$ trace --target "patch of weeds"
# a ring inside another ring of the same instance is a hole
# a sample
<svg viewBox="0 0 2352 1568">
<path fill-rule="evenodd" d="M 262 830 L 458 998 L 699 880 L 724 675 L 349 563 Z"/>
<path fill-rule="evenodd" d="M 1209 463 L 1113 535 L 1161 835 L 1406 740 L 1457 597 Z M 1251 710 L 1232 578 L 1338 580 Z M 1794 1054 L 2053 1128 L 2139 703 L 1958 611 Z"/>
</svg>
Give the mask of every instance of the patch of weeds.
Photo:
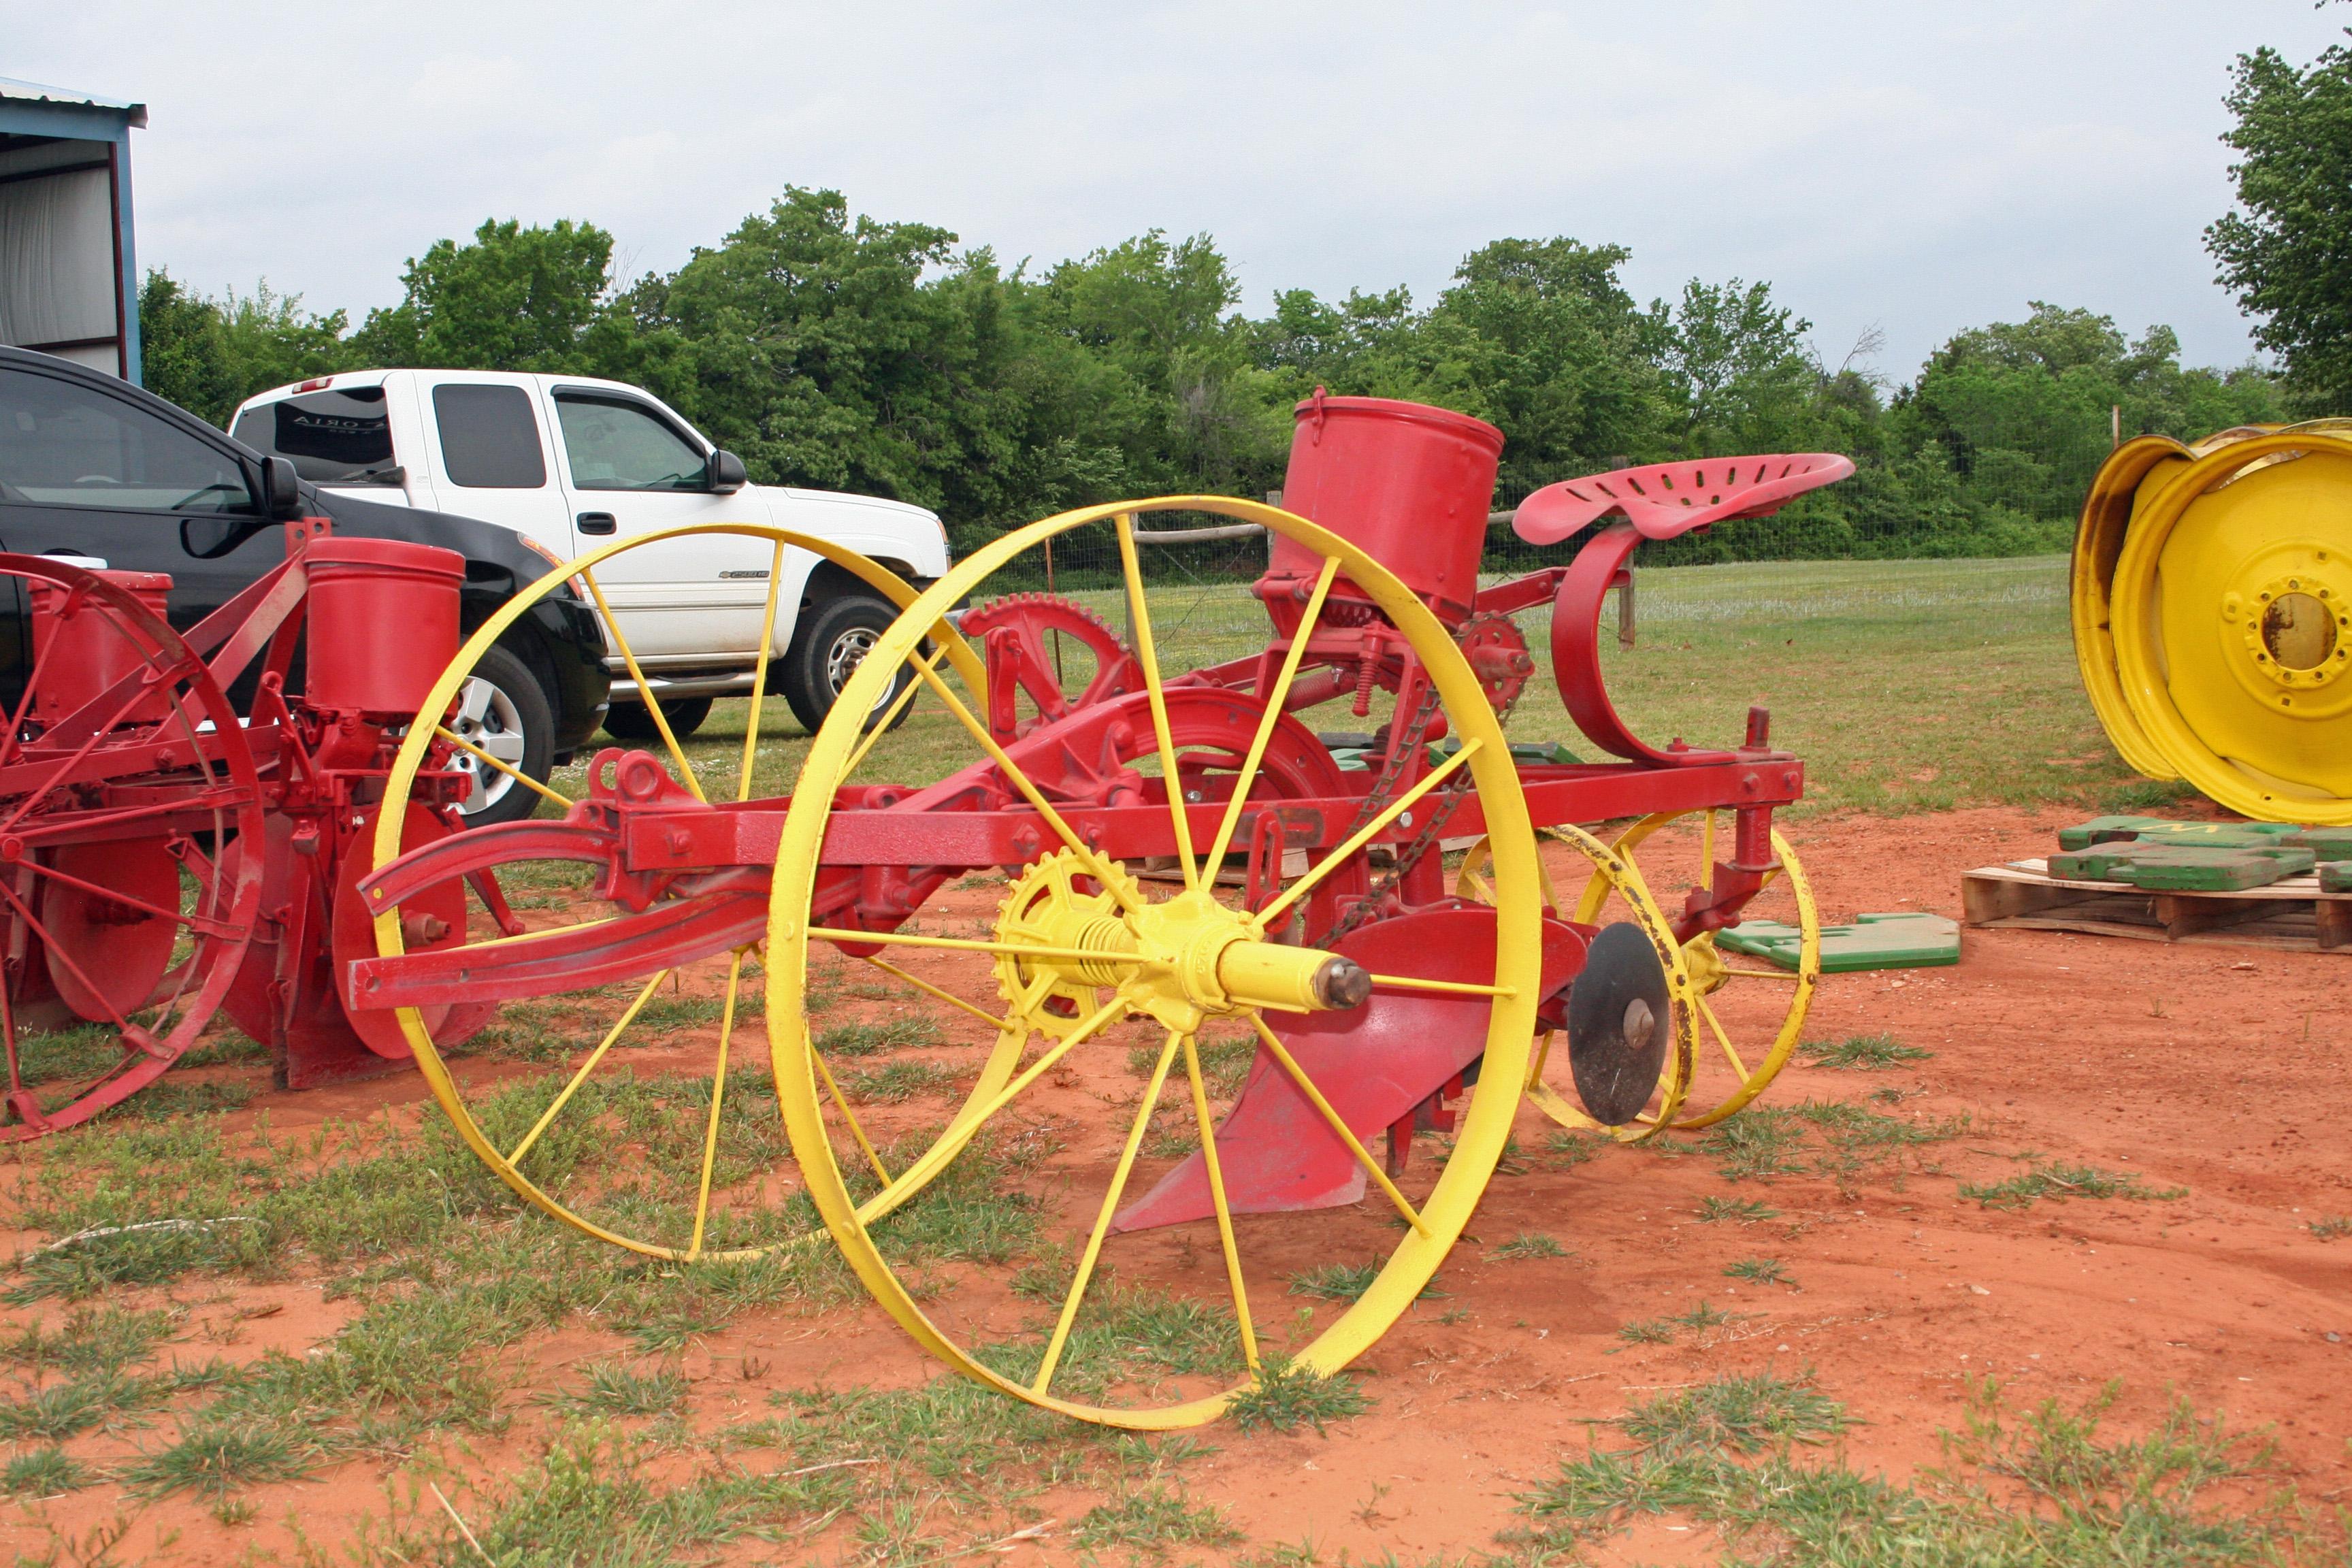
<svg viewBox="0 0 2352 1568">
<path fill-rule="evenodd" d="M 1718 1378 L 1689 1390 L 1677 1391 L 1644 1404 L 1619 1423 L 1628 1435 L 1649 1449 L 1669 1453 L 1706 1451 L 1728 1447 L 1748 1455 L 1782 1442 L 1818 1443 L 1839 1435 L 1853 1423 L 1838 1402 L 1802 1381 L 1790 1381 L 1768 1373 Z"/>
<path fill-rule="evenodd" d="M 1761 1284 L 1785 1284 L 1792 1282 L 1784 1265 L 1780 1259 L 1769 1258 L 1752 1258 L 1738 1260 L 1726 1266 L 1722 1271 L 1725 1276 Z"/>
<path fill-rule="evenodd" d="M 1926 1124 L 1881 1114 L 1847 1102 L 1808 1099 L 1790 1113 L 1821 1128 L 1837 1147 L 1858 1151 L 1912 1146 L 1948 1140 L 1967 1131 L 1969 1124 L 1966 1117 Z"/>
<path fill-rule="evenodd" d="M 1229 1310 L 1145 1289 L 1105 1289 L 1099 1280 L 1082 1303 L 1055 1375 L 1055 1386 L 1100 1397 L 1119 1382 L 1150 1383 L 1168 1375 L 1241 1373 L 1238 1330 Z M 977 1354 L 1001 1374 L 1024 1382 L 1033 1379 L 1044 1351 L 1040 1342 L 982 1346 Z M 1067 1289 L 1067 1272 L 1048 1301 L 1057 1309 Z"/>
<path fill-rule="evenodd" d="M 1547 1233 L 1523 1232 L 1496 1247 L 1491 1256 L 1504 1259 L 1539 1258 L 1555 1258 L 1567 1256 L 1567 1251 L 1556 1238 Z"/>
<path fill-rule="evenodd" d="M 1544 1142 L 1543 1152 L 1548 1163 L 1557 1169 L 1570 1169 L 1592 1160 L 1612 1145 L 1614 1141 L 1603 1135 L 1590 1131 L 1563 1130 L 1551 1132 Z"/>
<path fill-rule="evenodd" d="M 1756 1107 L 1719 1123 L 1702 1142 L 1701 1149 L 1721 1160 L 1717 1171 L 1727 1180 L 1769 1179 L 1777 1175 L 1799 1173 L 1805 1168 L 1794 1157 L 1804 1150 L 1805 1130 L 1788 1110 Z"/>
<path fill-rule="evenodd" d="M 840 1074 L 839 1080 L 843 1092 L 851 1099 L 867 1102 L 901 1103 L 919 1096 L 945 1095 L 958 1088 L 959 1076 L 947 1067 L 917 1058 L 890 1061 L 880 1068 Z"/>
<path fill-rule="evenodd" d="M 1258 1039 L 1254 1032 L 1200 1038 L 1195 1044 L 1205 1088 L 1213 1098 L 1229 1099 L 1239 1092 L 1246 1079 L 1258 1050 Z M 1135 1077 L 1148 1080 L 1156 1066 L 1165 1040 L 1155 1040 L 1131 1047 L 1127 1057 L 1128 1070 Z M 1172 1066 L 1163 1092 L 1190 1096 L 1181 1050 Z"/>
<path fill-rule="evenodd" d="M 122 1474 L 132 1495 L 153 1499 L 186 1489 L 223 1496 L 240 1488 L 299 1479 L 310 1473 L 330 1457 L 323 1446 L 286 1429 L 284 1425 L 256 1419 L 207 1419 L 201 1416 L 184 1425 L 176 1440 L 136 1460 Z"/>
<path fill-rule="evenodd" d="M 1704 1300 L 1682 1314 L 1671 1315 L 1664 1321 L 1700 1331 L 1736 1321 L 1737 1316 L 1714 1308 Z"/>
<path fill-rule="evenodd" d="M 223 1496 L 216 1500 L 208 1510 L 215 1521 L 226 1527 L 235 1528 L 249 1523 L 259 1516 L 260 1506 L 248 1498 L 238 1496 Z"/>
<path fill-rule="evenodd" d="M 1350 1302 L 1362 1297 L 1377 1278 L 1383 1265 L 1373 1262 L 1360 1265 L 1327 1264 L 1286 1276 L 1289 1294 Z M 1446 1293 L 1436 1289 L 1433 1283 L 1423 1286 L 1415 1300 L 1442 1299 Z"/>
<path fill-rule="evenodd" d="M 152 1121 L 241 1110 L 258 1093 L 255 1085 L 239 1081 L 214 1082 L 186 1081 L 167 1078 L 137 1094 L 106 1114 L 112 1117 L 132 1117 Z"/>
<path fill-rule="evenodd" d="M 1903 1044 L 1888 1033 L 1849 1036 L 1834 1042 L 1806 1042 L 1799 1048 L 1811 1065 L 1846 1070 L 1885 1070 L 1910 1062 L 1931 1059 L 1933 1051 Z"/>
<path fill-rule="evenodd" d="M 816 1049 L 829 1057 L 863 1057 L 898 1048 L 935 1047 L 944 1043 L 944 1035 L 937 1020 L 928 1014 L 915 1013 L 903 1017 L 873 1022 L 846 1022 L 827 1026 L 818 1031 L 814 1040 Z"/>
<path fill-rule="evenodd" d="M 1256 1383 L 1234 1395 L 1226 1407 L 1226 1415 L 1240 1431 L 1291 1431 L 1303 1425 L 1310 1426 L 1320 1436 L 1326 1435 L 1326 1423 L 1349 1419 L 1368 1410 L 1371 1403 L 1358 1382 L 1343 1373 L 1324 1376 L 1305 1366 L 1282 1359 L 1267 1360 Z"/>
<path fill-rule="evenodd" d="M 171 1393 L 167 1379 L 136 1377 L 110 1369 L 71 1381 L 29 1391 L 26 1395 L 0 1405 L 0 1440 L 59 1440 L 158 1405 Z"/>
<path fill-rule="evenodd" d="M 2315 1238 L 2326 1242 L 2352 1236 L 2352 1215 L 2338 1215 L 2320 1218 L 2308 1223 L 2307 1228 Z"/>
<path fill-rule="evenodd" d="M 1632 1343 L 1669 1343 L 1674 1339 L 1675 1329 L 1672 1319 L 1630 1321 L 1619 1328 L 1619 1337 Z"/>
<path fill-rule="evenodd" d="M 13 1455 L 0 1468 L 0 1491 L 12 1496 L 45 1497 L 82 1489 L 99 1479 L 95 1471 L 66 1454 L 62 1448 L 49 1447 L 26 1449 Z"/>
<path fill-rule="evenodd" d="M 2074 1165 L 2055 1161 L 2034 1163 L 2025 1172 L 1998 1183 L 1958 1184 L 1958 1196 L 1978 1201 L 1981 1206 L 2021 1210 L 2039 1200 L 2063 1201 L 2074 1198 L 2169 1201 L 2187 1196 L 2186 1187 L 2156 1188 L 2147 1185 L 2139 1173 L 2106 1172 L 2088 1165 Z"/>
<path fill-rule="evenodd" d="M 1528 1524 L 1503 1537 L 1535 1556 L 1571 1550 L 1643 1514 L 1672 1514 L 1717 1527 L 1743 1562 L 2039 1565 L 2060 1568 L 2122 1562 L 2193 1568 L 2314 1560 L 2318 1542 L 2291 1491 L 2231 1492 L 2252 1501 L 2206 1499 L 2214 1483 L 2245 1479 L 2271 1462 L 2267 1448 L 2178 1405 L 2147 1436 L 2109 1443 L 2097 1431 L 2114 1388 L 2071 1411 L 2048 1401 L 2014 1424 L 2003 1419 L 1990 1382 L 1971 1390 L 1967 1432 L 1943 1435 L 1948 1464 L 1900 1487 L 1798 1451 L 1838 1436 L 1852 1422 L 1840 1405 L 1802 1384 L 1757 1376 L 1723 1379 L 1643 1403 L 1620 1422 L 1639 1448 L 1593 1451 L 1563 1463 L 1555 1478 L 1518 1500 Z"/>
<path fill-rule="evenodd" d="M 605 1362 L 589 1366 L 585 1386 L 582 1390 L 547 1394 L 545 1402 L 590 1415 L 655 1415 L 673 1411 L 685 1400 L 690 1389 L 687 1378 L 675 1368 L 659 1368 L 648 1373 L 636 1372 L 616 1363 Z"/>
<path fill-rule="evenodd" d="M 83 1309 L 75 1310 L 57 1333 L 48 1334 L 42 1321 L 37 1319 L 11 1339 L 0 1341 L 0 1356 L 38 1371 L 54 1368 L 71 1373 L 121 1369 L 150 1359 L 158 1344 L 172 1336 L 174 1317 L 170 1311 Z"/>
<path fill-rule="evenodd" d="M 1779 1217 L 1780 1211 L 1759 1200 L 1731 1199 L 1711 1194 L 1701 1199 L 1695 1211 L 1696 1218 L 1701 1223 L 1732 1223 L 1750 1225 Z"/>
<path fill-rule="evenodd" d="M 1140 1548 L 1158 1555 L 1177 1545 L 1224 1546 L 1239 1543 L 1244 1537 L 1215 1505 L 1192 1503 L 1181 1489 L 1157 1484 L 1128 1491 L 1090 1510 L 1079 1521 L 1071 1537 L 1072 1544 L 1084 1549 L 1117 1546 Z"/>
</svg>

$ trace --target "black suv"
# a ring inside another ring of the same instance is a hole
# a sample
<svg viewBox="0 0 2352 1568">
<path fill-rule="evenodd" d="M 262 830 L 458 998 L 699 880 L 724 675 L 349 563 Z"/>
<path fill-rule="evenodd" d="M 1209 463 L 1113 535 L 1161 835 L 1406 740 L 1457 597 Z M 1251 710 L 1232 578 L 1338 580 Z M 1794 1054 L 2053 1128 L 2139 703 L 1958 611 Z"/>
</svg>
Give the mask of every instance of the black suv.
<svg viewBox="0 0 2352 1568">
<path fill-rule="evenodd" d="M 324 514 L 339 533 L 408 541 L 450 548 L 467 558 L 460 624 L 467 633 L 554 563 L 509 531 L 470 518 L 328 496 L 299 479 L 286 458 L 260 457 L 189 413 L 110 375 L 47 355 L 0 346 L 0 551 L 100 558 L 111 568 L 170 574 L 169 620 L 184 631 L 283 560 L 282 519 Z M 487 751 L 541 780 L 595 732 L 607 707 L 604 635 L 593 608 L 566 591 L 538 603 L 486 655 L 463 696 L 461 730 Z M 0 690 L 12 704 L 28 667 L 27 619 L 19 584 L 0 594 Z M 530 816 L 537 796 L 504 775 L 485 768 L 465 811 L 474 826 Z"/>
</svg>

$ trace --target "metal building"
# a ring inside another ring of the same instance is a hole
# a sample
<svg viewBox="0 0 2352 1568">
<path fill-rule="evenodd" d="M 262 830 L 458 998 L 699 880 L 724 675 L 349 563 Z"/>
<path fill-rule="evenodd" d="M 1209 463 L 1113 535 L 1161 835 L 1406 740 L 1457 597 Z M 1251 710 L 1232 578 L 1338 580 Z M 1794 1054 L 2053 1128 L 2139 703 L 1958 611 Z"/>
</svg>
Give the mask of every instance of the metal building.
<svg viewBox="0 0 2352 1568">
<path fill-rule="evenodd" d="M 0 343 L 46 352 L 138 381 L 140 362 L 129 132 L 148 122 L 145 106 L 0 77 Z"/>
</svg>

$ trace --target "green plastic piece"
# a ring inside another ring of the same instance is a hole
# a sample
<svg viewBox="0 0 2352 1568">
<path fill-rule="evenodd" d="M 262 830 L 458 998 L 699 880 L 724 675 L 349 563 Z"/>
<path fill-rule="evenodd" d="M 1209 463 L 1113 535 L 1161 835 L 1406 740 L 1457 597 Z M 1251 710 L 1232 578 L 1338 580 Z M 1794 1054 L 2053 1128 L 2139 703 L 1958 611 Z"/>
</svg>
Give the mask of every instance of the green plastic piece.
<svg viewBox="0 0 2352 1568">
<path fill-rule="evenodd" d="M 1509 750 L 1515 763 L 1546 765 L 1567 765 L 1580 763 L 1581 759 L 1558 742 L 1514 742 L 1509 743 Z M 1459 751 L 1461 742 L 1457 737 L 1449 736 L 1428 747 L 1433 766 Z"/>
<path fill-rule="evenodd" d="M 2352 860 L 2352 826 L 2302 827 L 2281 840 L 2285 844 L 2312 849 L 2320 862 Z"/>
<path fill-rule="evenodd" d="M 2294 825 L 2244 822 L 2230 823 L 2174 823 L 2161 828 L 2142 830 L 2137 836 L 2137 842 L 2155 845 L 2226 848 L 2262 848 L 2281 843 L 2298 831 Z"/>
<path fill-rule="evenodd" d="M 2049 856 L 2045 865 L 2050 877 L 2067 880 L 2119 881 L 2121 868 L 2128 864 L 2136 853 L 2147 852 L 2137 840 L 2124 839 Z"/>
<path fill-rule="evenodd" d="M 2321 861 L 2315 868 L 2321 890 L 2327 892 L 2352 892 L 2352 860 Z"/>
<path fill-rule="evenodd" d="M 1852 925 L 1822 926 L 1820 933 L 1821 971 L 1831 973 L 1953 965 L 1960 961 L 1959 922 L 1930 912 L 1862 913 Z M 1717 947 L 1754 956 L 1792 972 L 1797 968 L 1801 946 L 1801 931 L 1777 921 L 1752 920 L 1716 933 Z"/>
<path fill-rule="evenodd" d="M 2133 838 L 2145 829 L 2171 826 L 2165 819 L 2131 816 L 2105 816 L 2060 830 L 2059 841 L 2062 850 L 2081 850 L 2105 841 Z"/>
<path fill-rule="evenodd" d="M 2275 844 L 2270 847 L 2252 849 L 2155 846 L 2117 867 L 2116 879 L 2146 890 L 2220 891 L 2261 887 L 2310 869 L 2315 862 L 2310 850 Z"/>
</svg>

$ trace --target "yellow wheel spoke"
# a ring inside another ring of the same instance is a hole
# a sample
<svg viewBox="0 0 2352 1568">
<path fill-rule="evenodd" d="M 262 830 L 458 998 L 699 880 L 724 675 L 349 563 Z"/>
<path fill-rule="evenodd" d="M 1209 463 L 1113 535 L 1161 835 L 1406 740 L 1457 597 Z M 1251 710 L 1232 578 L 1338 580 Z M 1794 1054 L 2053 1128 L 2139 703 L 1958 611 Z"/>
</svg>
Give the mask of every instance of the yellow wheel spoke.
<svg viewBox="0 0 2352 1568">
<path fill-rule="evenodd" d="M 1391 825 L 1394 820 L 1471 759 L 1482 748 L 1483 739 L 1474 736 L 1451 756 L 1402 794 L 1324 859 L 1303 875 L 1255 918 L 1260 931 L 1273 927 L 1286 910 Z"/>
<path fill-rule="evenodd" d="M 1234 792 L 1220 822 L 1206 863 L 1213 877 L 1227 853 L 1273 732 L 1284 711 L 1284 705 L 1339 567 L 1337 559 L 1327 560 L 1270 691 L 1261 694 L 1264 706 L 1257 728 L 1234 785 Z"/>
<path fill-rule="evenodd" d="M 979 1129 L 1080 1044 L 1114 1020 L 1125 1008 L 1124 1001 L 1115 998 L 1084 1021 L 1077 1029 L 1042 1053 L 1036 1061 L 996 1093 L 984 1106 L 961 1112 L 950 1129 L 883 1193 L 877 1194 L 858 1207 L 857 1219 L 866 1225 L 903 1203 L 961 1152 Z"/>
<path fill-rule="evenodd" d="M 742 952 L 732 953 L 712 1084 L 712 1096 L 702 1160 L 694 1226 L 688 1251 L 688 1261 L 700 1258 L 717 1153 L 730 1040 L 742 962 Z"/>
<path fill-rule="evenodd" d="M 1226 1193 L 1223 1184 L 1220 1156 L 1200 1065 L 1195 1037 L 1186 1033 L 1181 1041 L 1207 1181 L 1210 1186 L 1246 1364 L 1254 1373 L 1259 1369 L 1258 1351 Z"/>
<path fill-rule="evenodd" d="M 694 770 L 690 767 L 662 709 L 641 669 L 619 621 L 614 616 L 592 569 L 585 569 L 579 574 L 586 584 L 623 657 L 625 665 L 677 770 L 680 782 L 700 800 L 707 800 Z"/>
<path fill-rule="evenodd" d="M 672 971 L 664 968 L 650 978 L 548 1108 L 506 1159 L 509 1166 L 517 1166 L 622 1034 Z"/>
<path fill-rule="evenodd" d="M 867 956 L 865 963 L 961 1010 L 1001 1032 L 1009 1026 L 1011 1020 L 998 1016 L 940 987 L 919 978 L 879 958 Z"/>
<path fill-rule="evenodd" d="M 765 692 L 765 677 L 769 666 L 784 552 L 782 540 L 776 541 L 768 579 L 768 591 L 761 626 L 761 632 L 736 799 L 740 803 L 751 798 L 758 738 Z"/>
<path fill-rule="evenodd" d="M 1717 810 L 1710 806 L 1704 814 L 1699 888 L 1711 891 L 1713 884 L 1715 844 L 1717 829 Z"/>
<path fill-rule="evenodd" d="M 1171 812 L 1177 854 L 1188 890 L 1198 887 L 1199 871 L 1193 857 L 1188 810 L 1182 791 L 1133 534 L 1133 514 L 1121 512 L 1115 520 L 1129 605 L 1137 644 L 1137 654 L 1144 679 Z"/>
<path fill-rule="evenodd" d="M 544 797 L 568 808 L 573 803 L 572 799 L 454 733 L 444 726 L 436 726 L 436 734 Z"/>
<path fill-rule="evenodd" d="M 918 665 L 918 671 L 1012 783 L 1049 824 L 1056 834 L 1104 884 L 1131 908 L 1130 896 L 1122 889 L 1121 883 L 1096 851 L 1082 840 L 982 723 L 933 670 Z"/>
<path fill-rule="evenodd" d="M 872 932 L 843 928 L 811 927 L 808 936 L 829 941 L 1004 953 L 1029 959 L 1138 963 L 1145 962 L 1142 955 L 1003 942 L 983 939 L 961 939 L 892 932 Z"/>
<path fill-rule="evenodd" d="M 1703 998 L 1694 996 L 1693 1003 L 1708 1026 L 1734 1069 L 1744 1083 L 1750 1076 L 1748 1068 L 1713 1010 Z"/>
<path fill-rule="evenodd" d="M 811 1044 L 811 1056 L 830 1096 L 847 1124 L 854 1139 L 880 1180 L 887 1189 L 891 1180 L 887 1169 L 840 1089 L 822 1054 Z"/>
<path fill-rule="evenodd" d="M 1046 1391 L 1068 1338 L 1105 1239 L 1178 1049 L 1185 1037 L 1171 1031 L 1128 1134 L 1056 1324 L 1031 1388 L 1041 1396 Z"/>
<path fill-rule="evenodd" d="M 893 700 L 879 721 L 872 724 L 840 771 L 840 776 L 845 780 L 854 776 L 858 766 L 880 738 L 891 730 L 922 686 L 920 679 L 910 681 Z M 947 645 L 942 643 L 927 658 L 915 662 L 919 671 L 935 671 L 939 661 L 947 653 Z"/>
<path fill-rule="evenodd" d="M 1426 1237 L 1429 1233 L 1420 1215 L 1398 1189 L 1349 1127 L 1259 1015 L 1253 1012 L 1250 1019 L 1263 1045 L 1340 1139 L 1414 1231 Z"/>
<path fill-rule="evenodd" d="M 1376 974 L 1370 977 L 1374 986 L 1380 986 L 1465 994 L 1508 997 L 1517 994 L 1515 988 L 1479 984 L 1450 982 L 1410 976 Z"/>
<path fill-rule="evenodd" d="M 1548 1061 L 1549 1051 L 1559 1031 L 1546 1030 L 1538 1040 L 1530 1060 L 1527 1081 L 1530 1087 L 1540 1083 L 1543 1070 Z"/>
</svg>

